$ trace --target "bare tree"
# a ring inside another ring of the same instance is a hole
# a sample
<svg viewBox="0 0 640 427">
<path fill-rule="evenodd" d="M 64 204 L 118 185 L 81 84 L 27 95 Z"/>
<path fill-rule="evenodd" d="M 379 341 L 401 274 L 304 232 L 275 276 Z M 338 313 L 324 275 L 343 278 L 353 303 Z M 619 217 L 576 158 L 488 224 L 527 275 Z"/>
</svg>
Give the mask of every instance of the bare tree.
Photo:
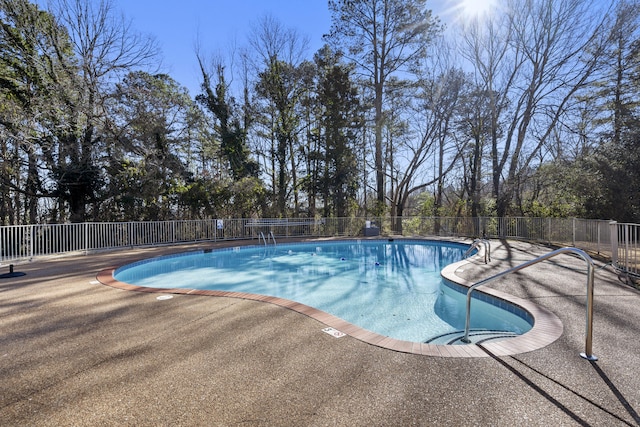
<svg viewBox="0 0 640 427">
<path fill-rule="evenodd" d="M 392 217 L 398 217 L 398 222 L 393 230 L 401 233 L 402 215 L 410 197 L 434 184 L 435 186 L 434 215 L 438 214 L 438 209 L 442 205 L 444 186 L 447 176 L 455 167 L 461 151 L 454 137 L 454 125 L 459 111 L 466 82 L 463 71 L 453 68 L 445 68 L 428 77 L 423 76 L 419 82 L 420 93 L 418 94 L 415 132 L 418 138 L 409 138 L 402 147 L 401 157 L 397 162 L 396 170 L 397 180 L 396 187 L 392 193 L 391 211 Z M 426 167 L 428 161 L 433 161 L 433 171 L 428 171 Z"/>
<path fill-rule="evenodd" d="M 248 38 L 249 44 L 256 56 L 254 60 L 254 66 L 260 71 L 270 64 L 274 58 L 289 64 L 297 66 L 305 59 L 305 55 L 309 47 L 309 37 L 300 33 L 294 28 L 287 28 L 281 22 L 271 15 L 267 14 L 261 17 L 253 26 Z"/>
<path fill-rule="evenodd" d="M 424 0 L 360 0 L 356 1 L 338 0 L 329 0 L 329 8 L 332 13 L 332 22 L 331 33 L 324 37 L 338 50 L 344 48 L 346 58 L 355 62 L 368 84 L 372 85 L 374 96 L 374 116 L 375 136 L 374 163 L 375 167 L 377 200 L 382 207 L 385 201 L 385 177 L 383 153 L 384 104 L 385 88 L 390 77 L 397 73 L 414 67 L 425 55 L 425 50 L 432 36 L 439 31 L 438 21 L 432 17 L 431 11 L 426 9 Z"/>
<path fill-rule="evenodd" d="M 71 221 L 85 221 L 87 204 L 96 201 L 100 177 L 100 166 L 96 161 L 102 153 L 100 128 L 104 122 L 105 114 L 104 101 L 111 87 L 130 71 L 156 66 L 159 52 L 154 40 L 133 31 L 129 23 L 122 16 L 118 16 L 110 0 L 94 2 L 87 0 L 51 0 L 50 11 L 67 29 L 79 67 L 79 81 L 75 86 L 66 88 L 67 122 L 58 135 L 60 143 L 54 174 L 60 197 L 68 202 Z"/>
<path fill-rule="evenodd" d="M 539 157 L 541 150 L 549 140 L 561 119 L 572 106 L 577 92 L 588 85 L 603 56 L 606 33 L 603 27 L 607 20 L 591 1 L 576 0 L 554 1 L 527 1 L 510 1 L 504 14 L 476 22 L 465 30 L 465 43 L 462 52 L 474 68 L 480 88 L 490 96 L 492 177 L 498 217 L 508 214 L 510 204 L 519 189 L 523 172 Z"/>
</svg>

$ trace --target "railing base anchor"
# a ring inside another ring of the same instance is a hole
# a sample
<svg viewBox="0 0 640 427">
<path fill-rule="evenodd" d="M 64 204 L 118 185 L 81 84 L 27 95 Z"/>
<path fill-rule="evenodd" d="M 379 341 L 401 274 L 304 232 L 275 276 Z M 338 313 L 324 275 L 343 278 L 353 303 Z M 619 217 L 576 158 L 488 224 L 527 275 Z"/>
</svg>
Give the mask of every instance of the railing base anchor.
<svg viewBox="0 0 640 427">
<path fill-rule="evenodd" d="M 598 357 L 592 354 L 588 355 L 586 353 L 582 352 L 581 354 L 580 352 L 580 356 L 585 359 L 589 361 L 597 361 L 598 359 Z"/>
</svg>

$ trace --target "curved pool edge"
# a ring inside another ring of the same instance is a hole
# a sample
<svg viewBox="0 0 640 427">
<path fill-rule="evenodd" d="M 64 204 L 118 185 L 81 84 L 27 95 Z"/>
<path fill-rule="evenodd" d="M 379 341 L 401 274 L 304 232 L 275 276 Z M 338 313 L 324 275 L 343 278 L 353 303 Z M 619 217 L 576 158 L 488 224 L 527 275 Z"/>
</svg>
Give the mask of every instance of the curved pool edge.
<svg viewBox="0 0 640 427">
<path fill-rule="evenodd" d="M 536 350 L 546 346 L 558 339 L 562 335 L 563 327 L 558 317 L 544 308 L 524 299 L 517 298 L 497 290 L 487 289 L 483 292 L 517 305 L 531 314 L 534 318 L 534 324 L 531 330 L 520 336 L 500 341 L 481 344 L 455 345 L 444 345 L 421 343 L 395 339 L 367 330 L 321 310 L 294 301 L 276 297 L 239 292 L 175 288 L 171 289 L 144 287 L 133 285 L 116 280 L 113 275 L 117 267 L 109 267 L 99 272 L 96 277 L 101 284 L 123 290 L 140 292 L 237 298 L 268 303 L 292 310 L 307 316 L 363 342 L 379 347 L 400 352 L 420 355 L 444 357 L 476 357 L 507 356 Z M 465 280 L 455 275 L 455 271 L 465 260 L 445 267 L 441 273 L 446 279 L 465 286 L 470 286 Z"/>
<path fill-rule="evenodd" d="M 463 347 L 481 347 L 483 352 L 498 356 L 506 356 L 529 352 L 546 347 L 560 338 L 563 333 L 563 324 L 559 317 L 549 310 L 524 298 L 520 298 L 498 290 L 487 287 L 475 291 L 489 295 L 517 306 L 526 311 L 533 317 L 534 321 L 532 328 L 524 334 L 505 340 L 487 343 L 479 345 L 470 344 Z M 441 276 L 446 280 L 468 288 L 472 286 L 475 282 L 466 279 L 456 274 L 457 270 L 472 263 L 468 258 L 461 261 L 447 265 L 441 270 Z"/>
<path fill-rule="evenodd" d="M 153 293 L 210 296 L 235 298 L 269 303 L 298 312 L 361 341 L 375 346 L 400 352 L 421 355 L 447 357 L 489 357 L 491 354 L 481 348 L 484 346 L 474 344 L 464 345 L 440 345 L 414 342 L 395 339 L 369 331 L 335 316 L 310 306 L 287 299 L 270 296 L 239 292 L 174 288 L 156 288 L 136 286 L 116 280 L 113 275 L 117 267 L 109 267 L 102 270 L 97 274 L 96 278 L 101 284 L 122 290 Z M 501 355 L 496 348 L 490 352 L 495 355 Z"/>
</svg>

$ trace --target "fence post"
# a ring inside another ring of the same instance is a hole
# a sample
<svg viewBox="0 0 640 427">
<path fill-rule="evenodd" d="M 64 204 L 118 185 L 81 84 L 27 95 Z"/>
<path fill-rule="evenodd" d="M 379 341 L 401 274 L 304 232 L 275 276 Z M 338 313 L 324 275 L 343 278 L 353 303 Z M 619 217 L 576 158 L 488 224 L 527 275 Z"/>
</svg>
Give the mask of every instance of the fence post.
<svg viewBox="0 0 640 427">
<path fill-rule="evenodd" d="M 576 217 L 572 218 L 572 246 L 575 247 L 576 245 L 575 240 L 576 242 Z"/>
<path fill-rule="evenodd" d="M 617 267 L 618 259 L 618 229 L 616 221 L 609 221 L 610 231 L 610 236 L 611 254 L 612 264 Z"/>
<path fill-rule="evenodd" d="M 34 255 L 34 230 L 35 226 L 34 225 L 30 225 L 29 227 L 30 233 L 29 231 L 30 236 L 29 249 L 30 254 L 29 255 L 30 260 L 33 259 Z"/>
</svg>

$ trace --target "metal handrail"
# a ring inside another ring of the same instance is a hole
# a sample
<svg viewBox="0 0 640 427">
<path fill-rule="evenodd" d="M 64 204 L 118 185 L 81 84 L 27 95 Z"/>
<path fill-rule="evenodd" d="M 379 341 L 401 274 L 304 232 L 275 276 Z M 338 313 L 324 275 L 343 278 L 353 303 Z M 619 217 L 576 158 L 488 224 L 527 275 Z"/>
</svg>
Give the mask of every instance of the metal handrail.
<svg viewBox="0 0 640 427">
<path fill-rule="evenodd" d="M 273 231 L 270 231 L 269 236 L 271 237 L 269 238 L 273 240 L 273 243 L 275 247 L 276 245 L 276 241 Z"/>
<path fill-rule="evenodd" d="M 565 247 L 553 251 L 505 271 L 478 282 L 471 286 L 467 292 L 465 330 L 465 334 L 462 341 L 466 343 L 470 343 L 469 337 L 470 325 L 471 294 L 476 288 L 509 274 L 513 273 L 558 255 L 571 252 L 580 256 L 587 264 L 586 327 L 585 352 L 579 355 L 587 360 L 594 361 L 599 359 L 592 353 L 593 307 L 594 289 L 594 263 L 590 256 L 585 252 L 579 249 L 572 247 Z"/>
<path fill-rule="evenodd" d="M 485 264 L 487 264 L 487 258 L 490 263 L 491 261 L 491 250 L 490 241 L 487 239 L 475 239 L 472 243 L 468 250 L 464 253 L 464 258 L 467 258 L 472 251 L 477 248 L 478 250 L 480 247 L 480 243 L 482 243 L 484 247 L 485 251 L 484 252 L 484 256 Z"/>
<path fill-rule="evenodd" d="M 260 239 L 261 237 L 264 242 L 264 245 L 267 246 L 267 242 L 265 236 L 263 232 L 260 232 L 260 233 L 258 237 L 259 242 L 257 243 L 260 243 Z"/>
</svg>

